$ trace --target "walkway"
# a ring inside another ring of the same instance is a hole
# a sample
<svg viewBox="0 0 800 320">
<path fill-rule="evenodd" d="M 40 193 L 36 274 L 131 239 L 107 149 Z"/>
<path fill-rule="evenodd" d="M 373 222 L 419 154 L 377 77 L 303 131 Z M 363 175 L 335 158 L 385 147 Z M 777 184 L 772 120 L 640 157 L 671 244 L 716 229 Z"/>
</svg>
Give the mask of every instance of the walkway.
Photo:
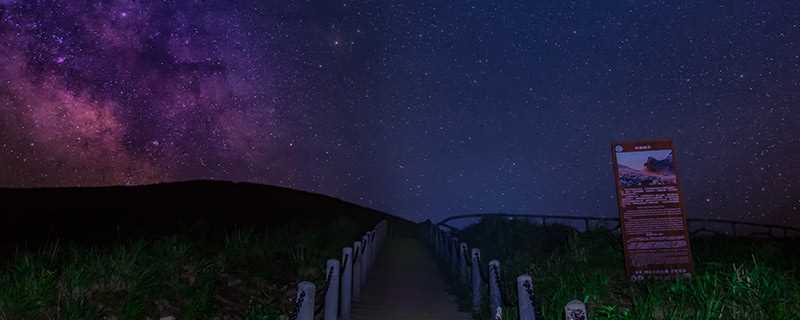
<svg viewBox="0 0 800 320">
<path fill-rule="evenodd" d="M 395 238 L 389 237 L 375 264 L 365 287 L 361 294 L 361 301 L 354 302 L 352 320 L 467 320 L 472 318 L 470 314 L 459 311 L 454 297 L 446 292 L 446 286 L 431 253 L 419 240 L 411 238 Z"/>
</svg>

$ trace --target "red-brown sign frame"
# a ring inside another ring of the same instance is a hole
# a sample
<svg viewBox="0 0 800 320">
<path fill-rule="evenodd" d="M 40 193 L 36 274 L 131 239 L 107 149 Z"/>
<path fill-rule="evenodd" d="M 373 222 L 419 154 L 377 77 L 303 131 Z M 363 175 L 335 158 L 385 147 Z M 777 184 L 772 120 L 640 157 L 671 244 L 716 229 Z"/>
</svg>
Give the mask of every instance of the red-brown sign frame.
<svg viewBox="0 0 800 320">
<path fill-rule="evenodd" d="M 692 275 L 694 271 L 691 247 L 684 205 L 673 142 L 666 139 L 643 141 L 624 141 L 611 143 L 612 159 L 625 260 L 626 271 L 628 278 L 634 281 L 649 279 L 666 279 Z M 624 155 L 622 160 L 635 162 L 645 156 L 649 156 L 641 169 L 632 168 L 624 164 L 625 175 L 621 175 L 619 153 Z M 653 158 L 649 155 L 662 154 L 668 150 L 670 160 Z"/>
</svg>

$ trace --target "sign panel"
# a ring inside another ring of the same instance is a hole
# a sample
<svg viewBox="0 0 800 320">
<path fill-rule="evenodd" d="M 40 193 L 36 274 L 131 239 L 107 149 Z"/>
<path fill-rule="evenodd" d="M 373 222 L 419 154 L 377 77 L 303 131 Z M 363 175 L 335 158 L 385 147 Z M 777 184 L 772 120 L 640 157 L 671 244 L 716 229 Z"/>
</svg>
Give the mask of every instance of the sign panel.
<svg viewBox="0 0 800 320">
<path fill-rule="evenodd" d="M 693 264 L 686 217 L 682 204 L 673 146 L 669 140 L 629 142 L 612 144 L 612 155 L 616 184 L 616 188 L 627 275 L 633 281 L 647 279 L 665 279 L 691 275 L 693 271 Z"/>
</svg>

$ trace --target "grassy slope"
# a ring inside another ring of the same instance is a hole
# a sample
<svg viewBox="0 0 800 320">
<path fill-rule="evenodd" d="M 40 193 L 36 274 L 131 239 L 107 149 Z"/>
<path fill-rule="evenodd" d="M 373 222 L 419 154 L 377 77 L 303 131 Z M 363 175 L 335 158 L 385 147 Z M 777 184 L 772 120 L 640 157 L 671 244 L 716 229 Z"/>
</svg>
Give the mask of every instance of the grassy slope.
<svg viewBox="0 0 800 320">
<path fill-rule="evenodd" d="M 172 315 L 182 319 L 208 319 L 222 316 L 249 319 L 275 319 L 291 310 L 293 285 L 300 279 L 322 283 L 325 259 L 341 256 L 341 248 L 348 245 L 383 218 L 404 222 L 379 212 L 323 196 L 275 187 L 219 182 L 189 182 L 141 187 L 78 189 L 0 190 L 0 196 L 7 200 L 2 207 L 5 220 L 2 242 L 6 259 L 0 271 L 0 319 L 90 319 L 112 317 L 123 319 L 155 318 Z"/>
<path fill-rule="evenodd" d="M 625 280 L 622 250 L 618 237 L 605 230 L 577 233 L 567 227 L 553 226 L 546 228 L 525 222 L 500 219 L 488 219 L 465 229 L 460 236 L 472 246 L 481 248 L 485 262 L 495 258 L 501 261 L 507 288 L 514 288 L 512 282 L 516 275 L 527 273 L 533 275 L 539 319 L 563 319 L 563 305 L 573 299 L 584 300 L 589 307 L 591 319 L 800 319 L 800 257 L 796 241 L 785 241 L 723 238 L 699 238 L 692 241 L 696 269 L 693 279 L 632 284 Z M 515 310 L 509 310 L 508 315 L 514 315 Z M 486 309 L 482 318 L 488 319 Z"/>
</svg>

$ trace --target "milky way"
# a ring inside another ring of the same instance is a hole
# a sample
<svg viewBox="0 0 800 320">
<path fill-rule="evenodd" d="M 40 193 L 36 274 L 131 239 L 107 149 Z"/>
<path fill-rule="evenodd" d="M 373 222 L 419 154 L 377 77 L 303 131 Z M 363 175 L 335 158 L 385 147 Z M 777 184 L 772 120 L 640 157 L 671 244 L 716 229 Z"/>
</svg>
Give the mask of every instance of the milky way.
<svg viewBox="0 0 800 320">
<path fill-rule="evenodd" d="M 473 1 L 422 3 L 415 1 L 368 2 L 180 1 L 4 1 L 0 8 L 0 185 L 18 187 L 138 184 L 194 179 L 216 179 L 268 183 L 324 193 L 416 219 L 468 212 L 548 212 L 612 216 L 616 214 L 609 147 L 612 140 L 673 138 L 689 216 L 800 224 L 800 4 L 790 1 L 740 3 L 736 5 L 663 3 L 659 1 L 607 3 L 591 2 Z"/>
<path fill-rule="evenodd" d="M 70 1 L 34 4 L 19 2 L 3 8 L 1 55 L 3 59 L 2 86 L 3 129 L 2 180 L 17 185 L 91 185 L 148 183 L 195 177 L 226 178 L 246 177 L 254 174 L 254 165 L 265 160 L 275 142 L 286 132 L 277 121 L 276 108 L 282 107 L 270 93 L 273 87 L 270 76 L 278 73 L 271 67 L 283 62 L 270 59 L 268 42 L 250 40 L 253 31 L 245 30 L 241 25 L 249 22 L 234 9 L 227 9 L 218 4 L 203 5 L 156 2 L 121 1 L 104 3 Z"/>
</svg>

